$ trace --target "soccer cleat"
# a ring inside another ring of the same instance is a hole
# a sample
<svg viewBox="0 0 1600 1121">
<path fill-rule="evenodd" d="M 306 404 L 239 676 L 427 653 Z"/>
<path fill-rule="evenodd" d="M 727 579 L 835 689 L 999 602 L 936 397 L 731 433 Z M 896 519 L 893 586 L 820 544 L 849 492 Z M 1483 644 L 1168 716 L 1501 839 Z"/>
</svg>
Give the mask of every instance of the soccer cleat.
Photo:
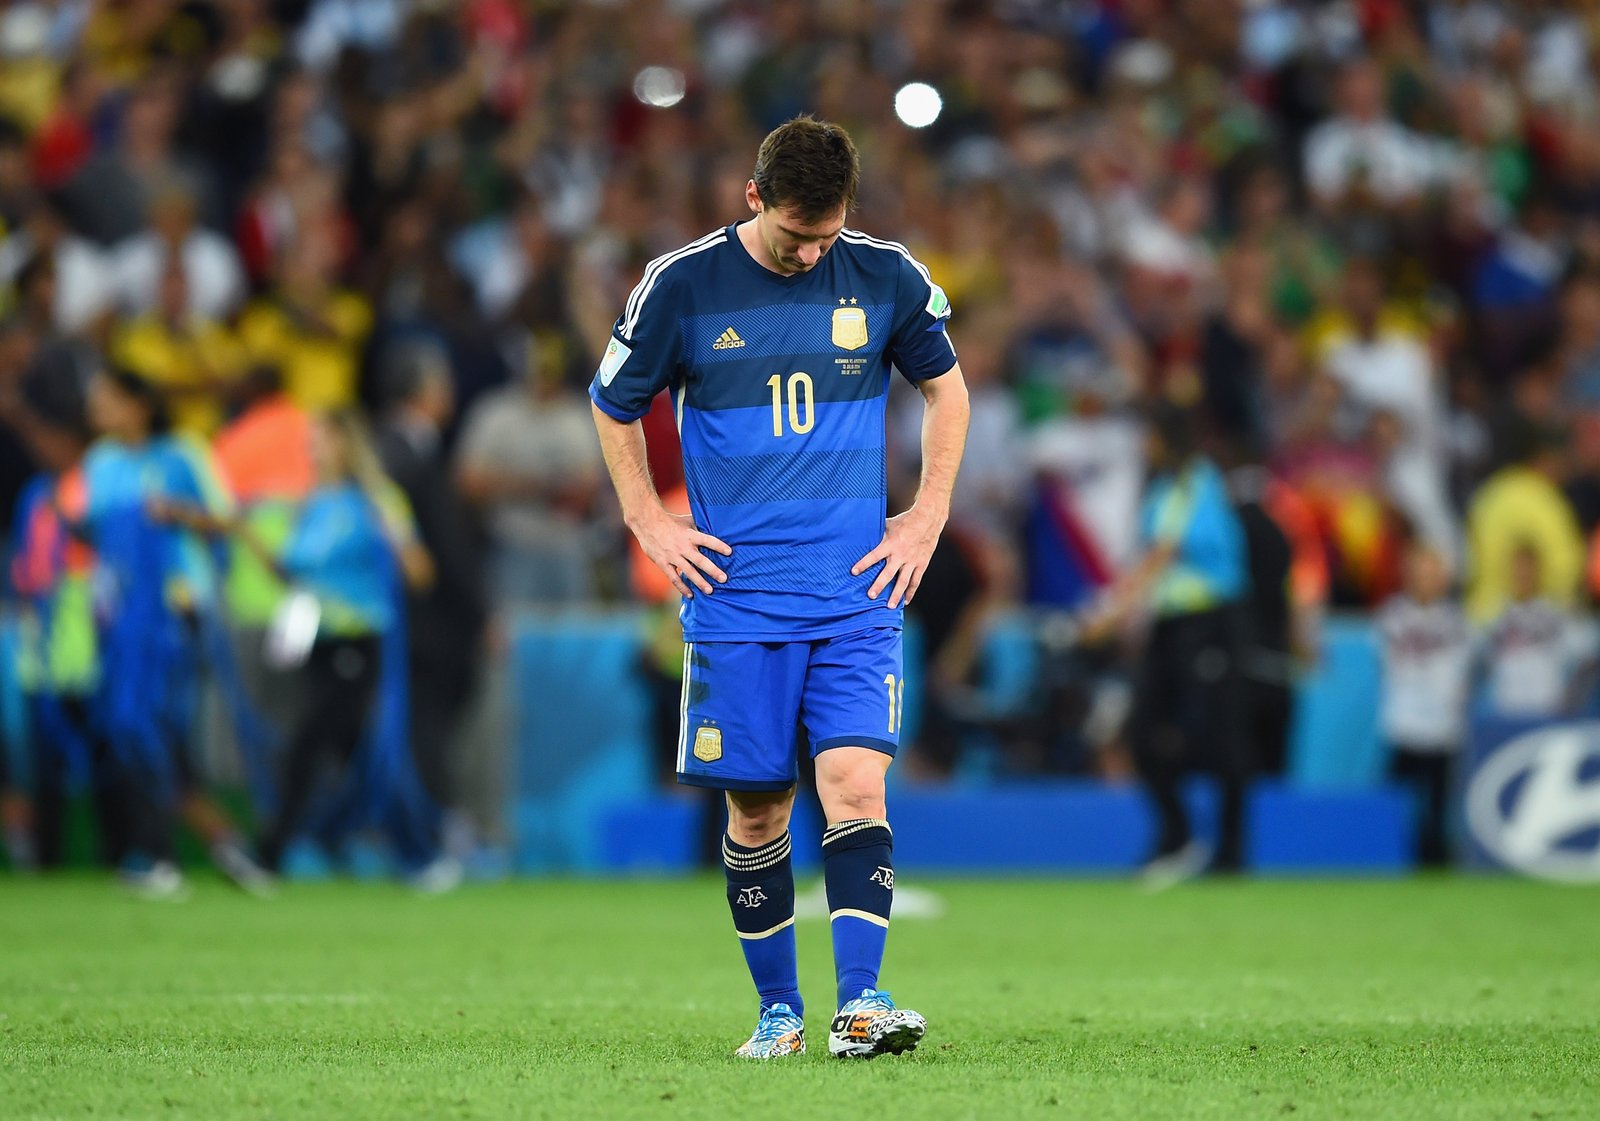
<svg viewBox="0 0 1600 1121">
<path fill-rule="evenodd" d="M 748 1041 L 736 1050 L 735 1057 L 763 1060 L 805 1053 L 804 1027 L 801 1019 L 786 1003 L 777 1003 L 763 1010 L 754 1033 Z"/>
<path fill-rule="evenodd" d="M 884 1054 L 901 1054 L 915 1049 L 926 1033 L 926 1018 L 914 1011 L 897 1008 L 887 991 L 864 989 L 859 996 L 845 1003 L 832 1021 L 828 1043 L 831 1054 L 836 1057 L 869 1059 Z"/>
</svg>

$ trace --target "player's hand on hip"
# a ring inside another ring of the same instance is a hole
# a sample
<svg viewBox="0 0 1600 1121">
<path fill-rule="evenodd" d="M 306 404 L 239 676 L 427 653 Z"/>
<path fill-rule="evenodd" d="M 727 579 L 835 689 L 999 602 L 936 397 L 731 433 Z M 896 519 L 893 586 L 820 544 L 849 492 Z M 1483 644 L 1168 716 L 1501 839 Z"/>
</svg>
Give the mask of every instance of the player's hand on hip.
<svg viewBox="0 0 1600 1121">
<path fill-rule="evenodd" d="M 709 595 L 713 592 L 712 580 L 724 584 L 727 579 L 726 574 L 703 550 L 710 550 L 725 556 L 731 555 L 731 547 L 719 539 L 697 529 L 691 515 L 676 515 L 659 507 L 657 512 L 633 528 L 640 545 L 649 559 L 663 572 L 680 595 L 692 598 L 695 587 Z"/>
<path fill-rule="evenodd" d="M 851 571 L 851 576 L 859 576 L 880 562 L 884 565 L 867 591 L 869 599 L 875 600 L 892 585 L 887 605 L 891 610 L 912 600 L 926 570 L 945 520 L 914 507 L 887 520 L 885 533 L 879 545 L 856 562 Z"/>
</svg>

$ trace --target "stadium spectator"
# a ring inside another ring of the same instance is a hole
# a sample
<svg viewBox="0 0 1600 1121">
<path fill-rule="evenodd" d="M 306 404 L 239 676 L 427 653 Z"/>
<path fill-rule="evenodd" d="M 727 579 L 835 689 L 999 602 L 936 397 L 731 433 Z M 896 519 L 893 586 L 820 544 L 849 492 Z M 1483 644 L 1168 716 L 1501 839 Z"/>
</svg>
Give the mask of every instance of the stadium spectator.
<svg viewBox="0 0 1600 1121">
<path fill-rule="evenodd" d="M 245 280 L 238 253 L 232 242 L 217 232 L 198 226 L 198 203 L 190 187 L 178 179 L 153 185 L 147 228 L 114 246 L 112 260 L 120 305 L 125 313 L 135 317 L 157 310 L 165 294 L 162 280 L 175 266 L 184 276 L 186 300 L 182 308 L 185 318 L 204 321 L 228 319 L 245 297 Z"/>
<path fill-rule="evenodd" d="M 1208 312 L 1219 298 L 1216 258 L 1203 233 L 1210 227 L 1212 205 L 1207 186 L 1190 177 L 1177 177 L 1161 185 L 1156 194 L 1154 214 L 1135 218 L 1123 233 L 1118 255 L 1125 270 L 1123 292 L 1134 320 L 1149 334 L 1170 329 L 1175 318 Z"/>
<path fill-rule="evenodd" d="M 41 327 L 46 326 L 65 335 L 94 332 L 112 305 L 114 295 L 109 268 L 100 249 L 74 232 L 56 199 L 37 198 L 26 207 L 24 223 L 9 234 L 0 246 L 0 280 L 17 288 L 14 299 L 21 311 Z"/>
<path fill-rule="evenodd" d="M 488 320 L 495 323 L 518 312 L 518 319 L 528 327 L 562 323 L 559 288 L 562 268 L 559 246 L 545 220 L 539 198 L 531 193 L 523 194 L 505 223 L 468 231 L 456 248 L 466 278 L 471 282 L 480 312 Z M 554 288 L 555 299 L 548 293 Z"/>
<path fill-rule="evenodd" d="M 604 470 L 587 402 L 566 379 L 564 368 L 544 356 L 536 338 L 531 340 L 521 382 L 481 397 L 467 417 L 457 452 L 456 473 L 461 493 L 482 510 L 491 545 L 490 569 L 495 598 L 501 603 L 555 607 L 593 602 L 597 594 L 596 561 L 603 544 L 595 524 Z"/>
<path fill-rule="evenodd" d="M 1342 390 L 1348 414 L 1344 419 L 1347 435 L 1366 434 L 1373 439 L 1388 500 L 1453 563 L 1460 551 L 1459 532 L 1446 489 L 1443 403 L 1430 354 L 1424 345 L 1421 323 L 1386 296 L 1384 280 L 1375 261 L 1357 258 L 1347 263 L 1344 275 L 1342 307 L 1312 323 L 1311 331 L 1325 368 Z"/>
<path fill-rule="evenodd" d="M 403 27 L 407 6 L 402 0 L 315 0 L 308 7 L 306 19 L 295 41 L 295 51 L 300 61 L 314 70 L 328 70 L 348 49 L 376 53 L 394 43 Z"/>
<path fill-rule="evenodd" d="M 1515 555 L 1519 549 L 1530 549 L 1537 553 L 1542 595 L 1563 609 L 1571 608 L 1580 593 L 1585 564 L 1585 543 L 1571 506 L 1557 484 L 1562 474 L 1563 433 L 1531 422 L 1521 422 L 1509 431 L 1506 439 L 1511 462 L 1488 478 L 1474 496 L 1468 516 L 1472 565 L 1467 601 L 1468 614 L 1482 624 L 1498 615 L 1510 600 Z"/>
<path fill-rule="evenodd" d="M 1572 251 L 1561 211 L 1549 195 L 1536 193 L 1524 202 L 1519 221 L 1502 230 L 1494 243 L 1480 258 L 1470 280 L 1470 300 L 1478 316 L 1477 333 L 1486 348 L 1484 368 L 1499 376 L 1506 375 L 1529 356 L 1541 336 L 1556 329 L 1556 297 Z"/>
<path fill-rule="evenodd" d="M 1154 616 L 1138 670 L 1129 736 L 1136 765 L 1159 817 L 1159 833 L 1144 877 L 1153 887 L 1165 886 L 1206 870 L 1237 871 L 1243 866 L 1243 797 L 1251 766 L 1245 755 L 1242 662 L 1244 639 L 1240 607 L 1250 589 L 1246 537 L 1217 465 L 1201 451 L 1190 415 L 1170 407 L 1157 410 L 1152 419 L 1148 456 L 1154 474 L 1141 510 L 1142 557 L 1115 583 L 1090 617 L 1086 635 L 1100 638 L 1141 610 Z M 1195 768 L 1214 772 L 1222 790 L 1216 850 L 1193 835 L 1180 790 L 1183 777 Z"/>
<path fill-rule="evenodd" d="M 1587 693 L 1594 685 L 1594 663 L 1600 644 L 1593 621 L 1558 607 L 1543 596 L 1539 549 L 1525 543 L 1515 547 L 1511 556 L 1509 603 L 1487 628 L 1483 639 L 1488 708 L 1498 716 L 1513 718 L 1555 718 L 1589 708 Z"/>
<path fill-rule="evenodd" d="M 271 281 L 275 264 L 296 242 L 308 236 L 330 238 L 336 249 L 335 260 L 344 261 L 354 238 L 354 231 L 339 203 L 340 178 L 328 168 L 316 163 L 301 138 L 288 138 L 277 140 L 268 156 L 266 173 L 250 190 L 241 208 L 236 235 L 243 265 L 252 284 L 263 287 Z"/>
<path fill-rule="evenodd" d="M 91 121 L 105 92 L 105 80 L 96 67 L 79 60 L 70 64 L 60 76 L 57 94 L 52 104 L 46 103 L 42 121 L 29 120 L 42 114 L 24 111 L 20 119 L 26 123 L 38 123 L 33 135 L 30 156 L 35 184 L 43 190 L 56 190 L 68 182 L 94 150 L 96 141 Z"/>
<path fill-rule="evenodd" d="M 1248 569 L 1248 593 L 1244 601 L 1241 673 L 1245 698 L 1243 723 L 1248 765 L 1253 772 L 1279 775 L 1285 771 L 1297 665 L 1298 589 L 1292 577 L 1296 558 L 1293 539 L 1285 525 L 1286 502 L 1283 490 L 1260 466 L 1244 462 L 1229 470 L 1226 483 L 1243 531 Z"/>
<path fill-rule="evenodd" d="M 37 189 L 30 167 L 26 132 L 14 121 L 0 114 L 0 237 L 20 224 L 30 199 Z"/>
<path fill-rule="evenodd" d="M 137 893 L 156 898 L 183 897 L 187 888 L 175 863 L 174 828 L 178 812 L 201 837 L 218 867 L 246 889 L 262 887 L 261 872 L 245 852 L 238 832 L 205 790 L 195 740 L 199 691 L 207 659 L 216 655 L 205 643 L 206 630 L 215 624 L 217 573 L 203 540 L 172 520 L 173 505 L 193 505 L 217 517 L 231 506 L 201 445 L 170 433 L 170 418 L 160 391 L 137 375 L 114 369 L 94 377 L 88 397 L 89 419 L 100 435 L 84 459 L 84 513 L 77 529 L 94 549 L 99 665 L 97 719 L 110 743 L 125 804 L 128 840 L 123 866 L 125 879 Z"/>
<path fill-rule="evenodd" d="M 191 508 L 179 515 L 198 530 L 231 532 L 284 582 L 306 590 L 308 612 L 281 637 L 287 656 L 296 657 L 304 664 L 306 703 L 286 747 L 277 812 L 261 838 L 261 863 L 274 872 L 281 870 L 286 849 L 302 825 L 322 768 L 333 763 L 347 779 L 378 699 L 384 636 L 399 624 L 401 588 L 424 586 L 433 579 L 433 563 L 416 536 L 403 495 L 385 474 L 359 420 L 347 412 L 322 418 L 312 429 L 311 450 L 318 482 L 298 512 L 288 541 L 280 553 L 269 549 L 245 524 L 222 519 Z"/>
<path fill-rule="evenodd" d="M 1416 799 L 1416 853 L 1424 866 L 1441 866 L 1449 860 L 1447 837 L 1448 800 L 1454 759 L 1463 746 L 1476 644 L 1470 623 L 1451 594 L 1451 571 L 1448 559 L 1425 542 L 1413 543 L 1406 556 L 1404 591 L 1384 604 L 1377 616 L 1383 663 L 1382 731 L 1391 749 L 1391 775 L 1411 789 Z"/>
<path fill-rule="evenodd" d="M 1316 205 L 1331 216 L 1370 206 L 1401 211 L 1415 204 L 1427 183 L 1428 171 L 1420 138 L 1392 119 L 1385 106 L 1384 74 L 1370 58 L 1358 57 L 1345 64 L 1337 78 L 1336 113 L 1321 123 L 1308 135 L 1305 146 L 1305 178 Z"/>
<path fill-rule="evenodd" d="M 243 346 L 222 321 L 197 310 L 191 297 L 191 273 L 177 261 L 169 261 L 150 282 L 157 303 L 146 315 L 124 320 L 108 347 L 114 361 L 161 388 L 171 406 L 173 429 L 203 441 L 218 432 L 246 364 Z"/>
<path fill-rule="evenodd" d="M 62 197 L 76 227 L 101 246 L 113 246 L 139 234 L 151 218 L 151 202 L 166 184 L 186 178 L 200 198 L 205 198 L 210 180 L 206 163 L 181 154 L 177 147 L 177 133 L 182 111 L 182 75 L 173 67 L 153 69 L 132 87 L 122 107 L 114 146 L 96 146 L 61 188 Z"/>
<path fill-rule="evenodd" d="M 19 503 L 13 536 L 10 584 L 21 605 L 15 672 L 28 706 L 29 812 L 27 843 L 12 845 L 13 859 L 34 868 L 60 867 L 65 860 L 68 793 L 72 770 L 87 771 L 96 813 L 100 858 L 109 868 L 121 865 L 126 840 L 120 821 L 129 792 L 122 789 L 104 737 L 95 731 L 91 705 L 98 682 L 98 661 L 92 605 L 93 556 L 86 544 L 72 535 L 71 524 L 84 516 L 85 492 L 81 461 L 89 440 L 80 414 L 77 425 L 37 425 L 30 432 L 32 447 L 47 471 L 32 482 Z"/>
<path fill-rule="evenodd" d="M 309 230 L 286 249 L 279 263 L 276 288 L 270 295 L 257 299 L 244 311 L 238 328 L 241 339 L 252 361 L 275 365 L 282 371 L 287 395 L 302 408 L 320 410 L 348 407 L 356 401 L 362 345 L 372 326 L 372 310 L 361 296 L 336 284 L 334 249 L 320 235 L 327 231 Z"/>
<path fill-rule="evenodd" d="M 1251 168 L 1234 198 L 1234 246 L 1254 249 L 1267 255 L 1269 303 L 1273 314 L 1280 322 L 1297 326 L 1313 315 L 1334 285 L 1340 263 L 1339 250 L 1322 229 L 1303 221 L 1292 207 L 1290 185 L 1282 170 L 1269 162 Z"/>
<path fill-rule="evenodd" d="M 238 505 L 239 516 L 254 537 L 276 556 L 290 538 L 298 508 L 316 484 L 311 451 L 311 415 L 293 403 L 284 392 L 280 373 L 269 365 L 250 370 L 238 383 L 239 414 L 216 437 L 213 445 L 217 471 Z M 228 543 L 226 602 L 234 655 L 245 691 L 272 726 L 281 729 L 293 726 L 300 700 L 296 678 L 268 664 L 265 638 L 285 599 L 285 590 L 253 550 L 236 539 Z M 225 730 L 237 738 L 237 727 Z"/>
<path fill-rule="evenodd" d="M 384 359 L 386 410 L 375 441 L 381 464 L 405 498 L 415 520 L 415 537 L 434 562 L 431 580 L 412 587 L 408 605 L 407 630 L 412 750 L 426 792 L 448 813 L 460 807 L 458 760 L 462 719 L 481 682 L 488 609 L 478 527 L 455 484 L 442 448 L 443 433 L 455 407 L 448 355 L 433 342 L 415 341 L 394 346 Z"/>
</svg>

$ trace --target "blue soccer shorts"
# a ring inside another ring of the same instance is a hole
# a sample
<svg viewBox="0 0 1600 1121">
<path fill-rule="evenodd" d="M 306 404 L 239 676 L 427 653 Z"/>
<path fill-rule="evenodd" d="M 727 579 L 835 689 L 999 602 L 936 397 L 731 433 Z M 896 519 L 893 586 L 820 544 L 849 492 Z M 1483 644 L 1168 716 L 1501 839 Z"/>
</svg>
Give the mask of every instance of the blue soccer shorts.
<svg viewBox="0 0 1600 1121">
<path fill-rule="evenodd" d="M 840 746 L 866 747 L 893 756 L 897 750 L 904 703 L 901 631 L 895 628 L 873 628 L 831 638 L 793 642 L 695 642 L 686 644 L 677 763 L 679 783 L 734 791 L 781 791 L 796 784 L 798 777 L 797 739 L 803 726 L 812 755 Z"/>
</svg>

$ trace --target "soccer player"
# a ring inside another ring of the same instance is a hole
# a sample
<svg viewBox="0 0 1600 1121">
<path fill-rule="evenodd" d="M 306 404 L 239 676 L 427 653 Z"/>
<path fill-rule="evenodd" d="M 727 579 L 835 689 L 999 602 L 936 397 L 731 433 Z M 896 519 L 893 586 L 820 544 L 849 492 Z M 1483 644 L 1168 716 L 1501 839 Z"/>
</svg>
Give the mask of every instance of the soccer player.
<svg viewBox="0 0 1600 1121">
<path fill-rule="evenodd" d="M 789 824 L 795 794 L 797 728 L 805 728 L 827 825 L 822 844 L 839 998 L 828 1045 L 834 1056 L 870 1057 L 913 1049 L 926 1031 L 923 1016 L 897 1007 L 877 985 L 893 894 L 892 837 L 885 810 L 885 774 L 897 747 L 903 707 L 902 609 L 915 592 L 947 517 L 968 423 L 968 396 L 945 325 L 950 312 L 945 294 L 903 247 L 844 227 L 860 179 L 857 152 L 842 127 L 802 116 L 777 128 L 762 142 L 745 196 L 753 218 L 718 230 L 650 263 L 619 318 L 590 390 L 605 458 L 630 530 L 681 596 L 686 649 L 677 766 L 679 782 L 725 790 L 730 819 L 723 847 L 729 909 L 762 1005 L 757 1029 L 737 1054 L 763 1060 L 804 1052 L 803 1004 L 797 987 Z M 885 407 L 892 365 L 917 386 L 926 401 L 921 486 L 911 509 L 886 520 Z M 649 477 L 641 418 L 662 389 L 670 389 L 680 431 L 691 515 L 675 516 L 665 510 Z"/>
</svg>

